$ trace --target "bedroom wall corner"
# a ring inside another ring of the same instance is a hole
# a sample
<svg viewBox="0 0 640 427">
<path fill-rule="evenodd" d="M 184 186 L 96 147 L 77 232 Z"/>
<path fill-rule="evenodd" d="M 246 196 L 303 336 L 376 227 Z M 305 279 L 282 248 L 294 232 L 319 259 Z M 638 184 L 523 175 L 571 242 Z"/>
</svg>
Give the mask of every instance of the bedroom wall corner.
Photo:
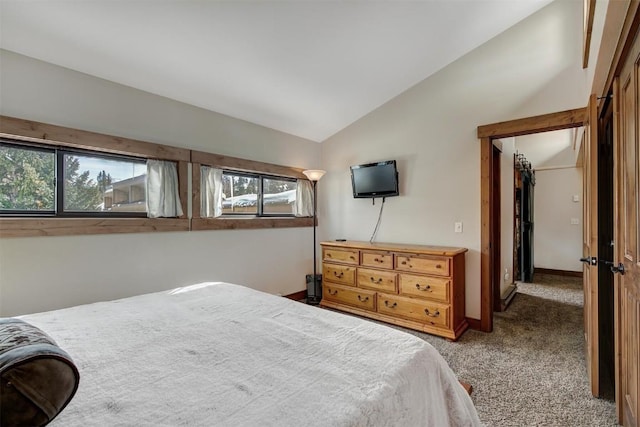
<svg viewBox="0 0 640 427">
<path fill-rule="evenodd" d="M 475 319 L 480 319 L 480 144 L 475 130 L 481 125 L 583 107 L 586 103 L 590 84 L 582 66 L 582 2 L 554 1 L 536 13 L 386 103 L 322 143 L 323 168 L 328 171 L 320 195 L 319 210 L 326 219 L 320 226 L 322 239 L 345 238 L 355 240 L 369 240 L 377 220 L 379 205 L 371 206 L 370 200 L 352 199 L 348 166 L 380 160 L 397 159 L 400 176 L 400 196 L 387 199 L 377 240 L 387 242 L 443 245 L 466 247 L 466 316 Z M 463 222 L 463 233 L 454 233 L 454 222 Z"/>
</svg>

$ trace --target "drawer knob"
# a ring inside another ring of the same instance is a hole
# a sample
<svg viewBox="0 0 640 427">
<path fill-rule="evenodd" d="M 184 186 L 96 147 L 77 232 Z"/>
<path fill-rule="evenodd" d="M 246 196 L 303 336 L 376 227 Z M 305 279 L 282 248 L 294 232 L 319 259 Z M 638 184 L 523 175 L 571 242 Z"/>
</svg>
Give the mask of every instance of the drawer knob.
<svg viewBox="0 0 640 427">
<path fill-rule="evenodd" d="M 367 296 L 363 298 L 362 299 L 361 295 L 358 295 L 357 297 L 360 302 L 367 302 L 369 300 L 369 296 Z"/>
<path fill-rule="evenodd" d="M 329 259 L 330 257 L 331 259 L 332 255 L 331 253 L 327 253 L 326 255 Z"/>
<path fill-rule="evenodd" d="M 329 295 L 332 296 L 336 296 L 338 292 L 337 290 L 333 290 L 329 289 L 327 290 Z"/>
<path fill-rule="evenodd" d="M 441 264 L 436 264 L 436 268 L 439 269 L 443 268 L 442 267 Z"/>
<path fill-rule="evenodd" d="M 397 305 L 396 301 L 395 303 L 394 301 L 391 305 L 388 300 L 385 300 L 385 306 L 389 308 L 395 308 Z"/>
<path fill-rule="evenodd" d="M 355 258 L 352 254 L 349 258 L 353 260 L 355 260 Z"/>
<path fill-rule="evenodd" d="M 438 317 L 440 314 L 438 310 L 435 311 L 435 313 L 431 313 L 429 309 L 425 308 L 424 311 L 427 316 L 432 317 Z"/>
<path fill-rule="evenodd" d="M 339 275 L 335 270 L 333 273 L 335 277 L 340 278 L 342 278 L 344 276 L 344 272 L 340 272 Z"/>
<path fill-rule="evenodd" d="M 375 258 L 374 261 L 379 263 L 383 263 L 384 261 L 383 259 Z"/>
<path fill-rule="evenodd" d="M 371 282 L 379 284 L 382 283 L 383 279 L 382 278 L 378 278 L 377 281 L 374 277 L 370 277 L 370 280 Z"/>
<path fill-rule="evenodd" d="M 407 261 L 402 261 L 401 263 L 402 265 L 406 265 L 407 263 Z"/>
<path fill-rule="evenodd" d="M 433 292 L 430 285 L 427 285 L 423 287 L 421 287 L 419 283 L 416 283 L 416 289 L 421 290 L 419 291 Z"/>
</svg>

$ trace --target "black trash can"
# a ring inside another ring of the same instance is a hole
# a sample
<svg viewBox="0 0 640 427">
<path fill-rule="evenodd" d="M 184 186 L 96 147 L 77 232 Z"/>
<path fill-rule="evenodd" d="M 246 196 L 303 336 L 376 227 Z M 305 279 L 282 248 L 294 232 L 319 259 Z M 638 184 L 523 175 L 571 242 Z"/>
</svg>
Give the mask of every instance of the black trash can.
<svg viewBox="0 0 640 427">
<path fill-rule="evenodd" d="M 322 298 L 322 274 L 315 274 L 315 281 L 313 273 L 306 275 L 307 297 L 307 304 L 315 305 L 319 304 Z"/>
</svg>

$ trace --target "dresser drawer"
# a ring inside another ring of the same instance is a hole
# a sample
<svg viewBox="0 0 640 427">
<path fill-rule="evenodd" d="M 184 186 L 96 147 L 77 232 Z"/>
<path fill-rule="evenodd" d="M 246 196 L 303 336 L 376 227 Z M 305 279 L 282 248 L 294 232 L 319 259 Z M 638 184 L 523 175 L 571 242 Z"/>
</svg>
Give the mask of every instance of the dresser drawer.
<svg viewBox="0 0 640 427">
<path fill-rule="evenodd" d="M 329 281 L 331 282 L 355 286 L 355 276 L 356 268 L 349 266 L 335 264 L 323 263 L 323 280 Z"/>
<path fill-rule="evenodd" d="M 330 283 L 323 283 L 323 299 L 353 306 L 373 311 L 375 311 L 376 303 L 376 293 L 372 291 L 337 285 Z"/>
<path fill-rule="evenodd" d="M 450 280 L 447 278 L 414 275 L 403 273 L 398 274 L 399 287 L 399 291 L 402 295 L 429 299 L 449 304 L 450 300 L 449 292 L 450 286 Z"/>
<path fill-rule="evenodd" d="M 420 273 L 432 274 L 442 276 L 450 276 L 450 260 L 447 258 L 434 257 L 417 255 L 397 254 L 395 268 L 399 270 Z"/>
<path fill-rule="evenodd" d="M 375 267 L 389 269 L 393 269 L 393 254 L 389 252 L 377 251 L 361 251 L 361 260 L 360 265 L 370 267 Z"/>
<path fill-rule="evenodd" d="M 387 292 L 397 293 L 396 273 L 391 271 L 384 271 L 371 269 L 359 268 L 357 272 L 357 286 L 359 287 Z"/>
<path fill-rule="evenodd" d="M 429 324 L 445 328 L 449 326 L 449 306 L 434 303 L 424 300 L 413 299 L 384 294 L 377 294 L 377 311 L 382 314 L 396 316 Z"/>
<path fill-rule="evenodd" d="M 323 261 L 331 261 L 349 264 L 357 265 L 359 262 L 359 251 L 352 249 L 325 248 L 323 248 Z"/>
</svg>

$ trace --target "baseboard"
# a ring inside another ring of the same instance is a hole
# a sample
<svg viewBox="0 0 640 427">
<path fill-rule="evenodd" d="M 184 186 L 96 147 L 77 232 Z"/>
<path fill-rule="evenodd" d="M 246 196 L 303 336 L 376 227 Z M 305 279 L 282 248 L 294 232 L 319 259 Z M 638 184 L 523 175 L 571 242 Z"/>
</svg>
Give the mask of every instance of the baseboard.
<svg viewBox="0 0 640 427">
<path fill-rule="evenodd" d="M 482 320 L 478 319 L 469 318 L 468 317 L 466 318 L 469 325 L 469 328 L 475 330 L 482 331 L 481 325 L 481 321 Z"/>
<path fill-rule="evenodd" d="M 285 295 L 283 296 L 286 298 L 287 298 L 298 301 L 305 299 L 307 294 L 305 293 L 307 292 L 306 290 L 302 290 L 291 294 Z"/>
<path fill-rule="evenodd" d="M 583 278 L 583 271 L 571 271 L 551 269 L 541 268 L 536 267 L 534 270 L 534 274 L 545 274 L 563 276 L 574 277 Z"/>
<path fill-rule="evenodd" d="M 517 293 L 517 286 L 515 283 L 511 283 L 505 290 L 502 294 L 501 297 L 501 304 L 500 311 L 505 311 L 512 301 Z"/>
</svg>

